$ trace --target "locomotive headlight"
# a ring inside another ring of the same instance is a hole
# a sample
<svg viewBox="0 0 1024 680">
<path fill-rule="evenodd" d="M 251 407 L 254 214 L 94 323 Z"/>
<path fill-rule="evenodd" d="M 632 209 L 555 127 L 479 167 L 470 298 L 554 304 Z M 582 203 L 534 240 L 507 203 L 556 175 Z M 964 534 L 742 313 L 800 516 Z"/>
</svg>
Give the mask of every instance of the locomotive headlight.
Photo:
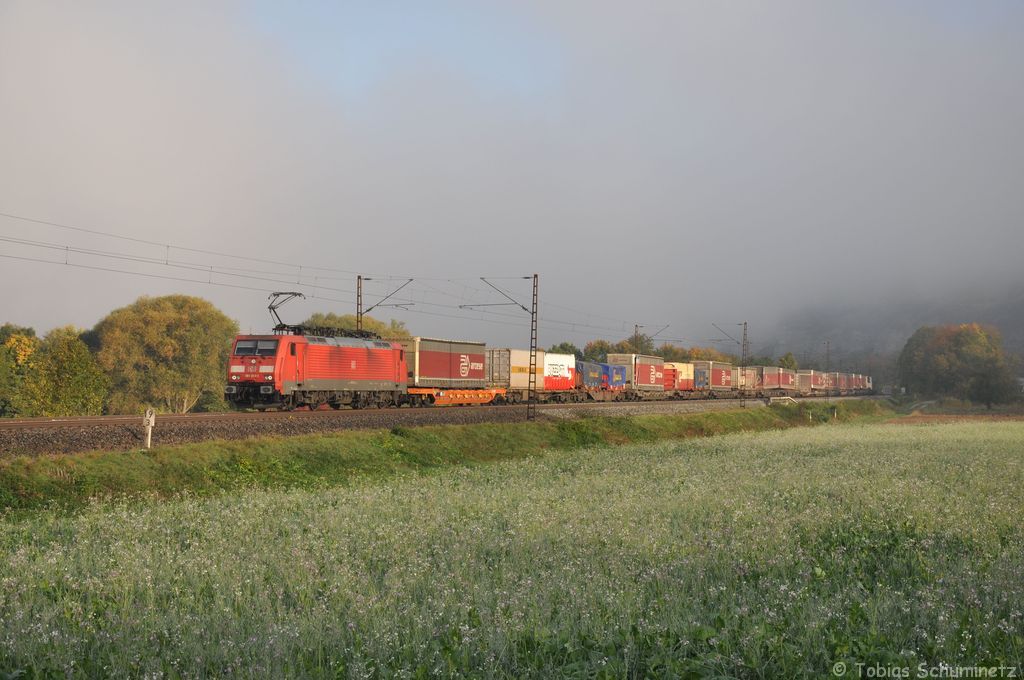
<svg viewBox="0 0 1024 680">
<path fill-rule="evenodd" d="M 231 380 L 235 381 L 239 380 L 239 376 L 235 375 L 231 375 Z"/>
<path fill-rule="evenodd" d="M 266 380 L 268 381 L 272 381 L 273 379 L 273 375 L 269 374 L 268 373 L 265 377 Z"/>
</svg>

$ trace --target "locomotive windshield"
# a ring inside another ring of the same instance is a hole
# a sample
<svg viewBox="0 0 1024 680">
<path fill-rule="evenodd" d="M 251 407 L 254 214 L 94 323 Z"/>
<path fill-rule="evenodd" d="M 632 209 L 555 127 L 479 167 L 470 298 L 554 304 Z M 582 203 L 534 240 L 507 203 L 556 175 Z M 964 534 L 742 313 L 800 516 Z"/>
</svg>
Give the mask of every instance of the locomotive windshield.
<svg viewBox="0 0 1024 680">
<path fill-rule="evenodd" d="M 235 347 L 234 355 L 239 356 L 272 356 L 276 354 L 278 346 L 278 340 L 238 340 Z"/>
</svg>

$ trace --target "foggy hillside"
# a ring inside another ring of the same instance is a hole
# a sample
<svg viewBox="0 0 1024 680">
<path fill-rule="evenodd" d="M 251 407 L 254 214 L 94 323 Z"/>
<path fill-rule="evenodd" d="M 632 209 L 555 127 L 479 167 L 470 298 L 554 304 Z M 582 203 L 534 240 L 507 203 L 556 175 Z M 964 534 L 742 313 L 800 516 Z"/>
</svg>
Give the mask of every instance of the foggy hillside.
<svg viewBox="0 0 1024 680">
<path fill-rule="evenodd" d="M 824 338 L 831 339 L 832 361 L 836 366 L 863 361 L 863 357 L 870 355 L 897 355 L 909 337 L 919 326 L 976 322 L 995 326 L 1001 331 L 1006 349 L 1015 354 L 1024 355 L 1024 283 L 997 291 L 973 290 L 956 296 L 936 299 L 916 298 L 882 300 L 870 303 L 810 307 L 785 319 L 782 327 L 766 332 L 765 337 L 771 339 L 762 346 L 767 350 L 778 351 L 789 348 L 800 358 L 819 360 L 824 356 Z"/>
</svg>

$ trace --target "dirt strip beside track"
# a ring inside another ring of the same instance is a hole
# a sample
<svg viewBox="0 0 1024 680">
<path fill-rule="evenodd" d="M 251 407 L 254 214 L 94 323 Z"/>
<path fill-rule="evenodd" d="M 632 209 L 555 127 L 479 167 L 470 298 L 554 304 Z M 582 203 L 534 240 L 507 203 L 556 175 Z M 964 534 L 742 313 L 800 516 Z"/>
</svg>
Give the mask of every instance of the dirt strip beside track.
<svg viewBox="0 0 1024 680">
<path fill-rule="evenodd" d="M 963 422 L 995 422 L 1024 421 L 1024 414 L 913 414 L 886 421 L 891 424 L 910 425 L 918 425 Z"/>
</svg>

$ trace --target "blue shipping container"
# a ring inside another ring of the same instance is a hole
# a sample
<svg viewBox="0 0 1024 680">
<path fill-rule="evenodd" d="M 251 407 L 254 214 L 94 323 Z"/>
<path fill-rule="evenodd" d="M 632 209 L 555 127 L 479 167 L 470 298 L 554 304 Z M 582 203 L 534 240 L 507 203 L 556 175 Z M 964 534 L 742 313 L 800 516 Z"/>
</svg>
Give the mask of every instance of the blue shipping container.
<svg viewBox="0 0 1024 680">
<path fill-rule="evenodd" d="M 605 373 L 603 365 L 598 363 L 577 360 L 576 365 L 576 371 L 580 384 L 589 389 L 599 389 L 601 388 Z"/>
<path fill-rule="evenodd" d="M 627 383 L 627 367 L 620 365 L 610 365 L 604 364 L 602 365 L 607 371 L 607 383 L 609 388 L 624 388 Z"/>
</svg>

